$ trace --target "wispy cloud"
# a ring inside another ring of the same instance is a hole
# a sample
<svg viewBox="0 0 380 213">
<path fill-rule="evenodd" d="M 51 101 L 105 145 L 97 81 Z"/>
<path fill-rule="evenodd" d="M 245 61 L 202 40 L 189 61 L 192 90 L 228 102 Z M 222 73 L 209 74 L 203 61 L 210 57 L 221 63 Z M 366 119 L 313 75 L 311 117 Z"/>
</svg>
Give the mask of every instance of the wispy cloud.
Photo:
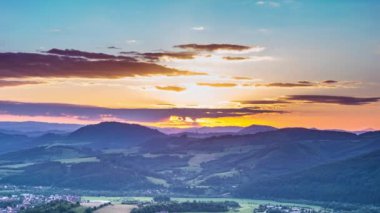
<svg viewBox="0 0 380 213">
<path fill-rule="evenodd" d="M 247 56 L 246 57 L 244 56 L 224 56 L 223 58 L 224 60 L 237 61 L 248 60 L 251 58 Z"/>
<path fill-rule="evenodd" d="M 277 82 L 265 83 L 255 84 L 256 87 L 272 87 L 291 88 L 303 87 L 306 88 L 352 88 L 357 86 L 361 83 L 360 82 L 350 81 L 342 81 L 330 80 L 327 80 L 319 82 L 308 81 L 288 82 Z"/>
<path fill-rule="evenodd" d="M 192 30 L 197 31 L 204 31 L 205 29 L 205 27 L 203 26 L 195 26 L 191 28 Z"/>
<path fill-rule="evenodd" d="M 239 101 L 235 101 L 233 102 L 237 102 L 244 105 L 268 105 L 285 104 L 290 103 L 289 101 L 283 100 L 243 100 Z"/>
<path fill-rule="evenodd" d="M 175 86 L 155 86 L 156 89 L 161 90 L 168 91 L 181 92 L 187 89 L 185 87 Z"/>
<path fill-rule="evenodd" d="M 359 105 L 363 105 L 373 103 L 380 101 L 380 97 L 362 97 L 342 96 L 320 95 L 289 95 L 287 96 L 281 97 L 277 99 L 269 100 L 248 100 L 234 101 L 241 104 L 246 105 L 265 105 L 288 104 L 303 103 L 312 104 L 327 104 L 348 105 L 355 106 Z"/>
<path fill-rule="evenodd" d="M 251 80 L 254 78 L 243 76 L 235 76 L 233 77 L 232 78 L 232 79 L 237 80 Z"/>
<path fill-rule="evenodd" d="M 129 56 L 132 58 L 139 58 L 139 59 L 151 62 L 169 61 L 180 60 L 195 60 L 228 62 L 253 62 L 274 60 L 274 57 L 270 56 L 260 55 L 256 55 L 254 54 L 265 50 L 265 48 L 260 46 L 253 46 L 233 44 L 183 44 L 174 46 L 176 48 L 182 49 L 182 51 L 167 51 L 163 50 L 155 52 L 119 52 L 125 56 Z"/>
<path fill-rule="evenodd" d="M 193 43 L 189 44 L 183 44 L 174 46 L 174 47 L 182 49 L 197 51 L 213 52 L 217 51 L 226 52 L 242 52 L 246 53 L 251 52 L 260 52 L 264 50 L 265 49 L 264 47 L 256 46 L 251 46 L 232 44 L 198 44 Z"/>
<path fill-rule="evenodd" d="M 199 86 L 203 86 L 214 87 L 234 87 L 238 85 L 235 83 L 211 83 L 205 82 L 201 82 L 196 84 Z"/>
<path fill-rule="evenodd" d="M 111 49 L 121 49 L 121 48 L 114 46 L 109 46 L 106 48 Z"/>
<path fill-rule="evenodd" d="M 133 39 L 129 39 L 131 40 L 126 40 L 126 43 L 129 44 L 129 45 L 138 43 L 138 41 Z"/>
<path fill-rule="evenodd" d="M 197 55 L 197 53 L 193 52 L 150 52 L 146 53 L 141 53 L 137 55 L 139 55 L 145 59 L 152 60 L 152 61 L 161 60 L 180 59 L 185 60 L 194 59 Z"/>
<path fill-rule="evenodd" d="M 32 85 L 45 83 L 41 81 L 20 80 L 6 80 L 0 79 L 0 87 L 10 87 L 26 85 Z"/>
<path fill-rule="evenodd" d="M 372 103 L 374 103 L 380 100 L 380 97 L 364 97 L 366 98 L 360 97 L 340 96 L 319 95 L 292 95 L 290 96 L 286 96 L 285 99 L 289 101 L 299 101 L 307 103 L 319 103 L 328 104 L 349 105 L 362 105 Z"/>
<path fill-rule="evenodd" d="M 279 2 L 275 1 L 259 0 L 261 1 L 257 1 L 256 4 L 256 5 L 261 6 L 268 6 L 274 8 L 280 7 L 282 5 Z"/>
</svg>

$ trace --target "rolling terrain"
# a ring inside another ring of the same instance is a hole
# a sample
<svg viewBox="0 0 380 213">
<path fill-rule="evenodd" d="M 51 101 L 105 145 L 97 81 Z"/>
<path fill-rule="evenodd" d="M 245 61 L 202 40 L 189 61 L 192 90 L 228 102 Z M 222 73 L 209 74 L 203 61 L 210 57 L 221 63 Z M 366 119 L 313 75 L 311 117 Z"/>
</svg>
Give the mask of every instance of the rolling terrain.
<svg viewBox="0 0 380 213">
<path fill-rule="evenodd" d="M 22 135 L 2 134 L 1 140 L 0 169 L 0 183 L 7 184 L 56 187 L 98 191 L 127 192 L 131 194 L 144 195 L 155 192 L 172 193 L 178 195 L 233 196 L 260 198 L 322 200 L 379 204 L 380 199 L 374 195 L 380 181 L 379 168 L 377 164 L 380 147 L 380 132 L 371 132 L 358 135 L 340 131 L 329 131 L 299 128 L 274 129 L 270 127 L 252 126 L 242 130 L 203 137 L 179 134 L 169 135 L 143 126 L 112 122 L 108 122 L 79 128 L 71 133 L 61 134 L 49 133 L 36 137 Z M 373 198 L 363 198 L 363 193 Z"/>
</svg>

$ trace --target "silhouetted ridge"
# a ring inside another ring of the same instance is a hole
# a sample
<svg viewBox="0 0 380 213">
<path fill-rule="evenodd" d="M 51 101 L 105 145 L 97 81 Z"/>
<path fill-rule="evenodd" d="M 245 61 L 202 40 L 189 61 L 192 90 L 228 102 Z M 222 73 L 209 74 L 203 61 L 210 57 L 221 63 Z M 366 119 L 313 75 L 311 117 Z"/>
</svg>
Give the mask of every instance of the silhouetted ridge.
<svg viewBox="0 0 380 213">
<path fill-rule="evenodd" d="M 282 128 L 284 129 L 280 129 L 273 131 L 267 132 L 257 133 L 257 135 L 270 137 L 274 139 L 278 139 L 285 140 L 289 139 L 296 140 L 340 140 L 353 139 L 357 137 L 357 135 L 352 133 L 338 131 L 324 130 L 318 130 L 302 128 Z"/>
<path fill-rule="evenodd" d="M 358 135 L 362 138 L 368 138 L 366 139 L 373 138 L 380 138 L 380 131 L 370 131 L 372 132 L 368 132 Z"/>
<path fill-rule="evenodd" d="M 252 125 L 247 127 L 246 127 L 239 131 L 238 134 L 255 134 L 261 132 L 265 132 L 277 130 L 277 128 L 271 126 L 259 125 Z"/>
<path fill-rule="evenodd" d="M 151 138 L 165 135 L 157 130 L 156 130 L 145 127 L 140 125 L 115 122 L 103 122 L 98 124 L 85 126 L 75 131 L 69 135 L 68 139 L 70 140 L 86 142 L 101 142 L 106 144 L 109 143 L 122 143 L 132 145 L 137 144 Z"/>
</svg>

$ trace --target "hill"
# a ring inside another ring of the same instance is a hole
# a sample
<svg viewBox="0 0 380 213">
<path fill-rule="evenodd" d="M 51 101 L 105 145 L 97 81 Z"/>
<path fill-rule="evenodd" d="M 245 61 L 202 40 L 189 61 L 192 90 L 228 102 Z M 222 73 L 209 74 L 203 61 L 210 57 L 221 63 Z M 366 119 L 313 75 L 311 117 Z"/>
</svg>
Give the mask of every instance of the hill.
<svg viewBox="0 0 380 213">
<path fill-rule="evenodd" d="M 237 192 L 238 196 L 249 197 L 295 199 L 347 202 L 355 203 L 380 204 L 380 173 L 380 151 L 373 152 L 349 159 L 337 162 L 327 164 L 312 168 L 299 172 L 277 177 L 264 180 L 256 181 L 243 185 Z"/>
<path fill-rule="evenodd" d="M 31 147 L 34 145 L 31 143 L 32 139 L 32 138 L 29 137 L 24 135 L 16 134 L 11 134 L 1 133 L 0 131 L 0 153 L 4 153 L 21 149 L 22 147 L 29 148 L 27 147 Z"/>
<path fill-rule="evenodd" d="M 74 142 L 85 143 L 91 143 L 92 146 L 99 148 L 109 148 L 130 147 L 146 141 L 149 139 L 156 137 L 162 137 L 166 135 L 156 130 L 152 129 L 139 125 L 114 122 L 104 122 L 98 124 L 85 126 L 75 131 L 68 136 L 66 140 Z"/>
</svg>

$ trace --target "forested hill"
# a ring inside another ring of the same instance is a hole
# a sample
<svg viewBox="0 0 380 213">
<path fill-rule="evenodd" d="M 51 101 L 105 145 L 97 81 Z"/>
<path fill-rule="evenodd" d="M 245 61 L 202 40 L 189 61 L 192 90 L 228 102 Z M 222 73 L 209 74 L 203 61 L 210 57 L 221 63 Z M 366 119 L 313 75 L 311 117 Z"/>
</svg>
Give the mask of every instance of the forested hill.
<svg viewBox="0 0 380 213">
<path fill-rule="evenodd" d="M 380 203 L 380 150 L 353 158 L 312 168 L 299 172 L 268 179 L 253 182 L 245 184 L 235 193 L 239 196 L 247 197 L 264 198 L 301 199 L 311 200 L 330 201 L 360 203 Z"/>
</svg>

